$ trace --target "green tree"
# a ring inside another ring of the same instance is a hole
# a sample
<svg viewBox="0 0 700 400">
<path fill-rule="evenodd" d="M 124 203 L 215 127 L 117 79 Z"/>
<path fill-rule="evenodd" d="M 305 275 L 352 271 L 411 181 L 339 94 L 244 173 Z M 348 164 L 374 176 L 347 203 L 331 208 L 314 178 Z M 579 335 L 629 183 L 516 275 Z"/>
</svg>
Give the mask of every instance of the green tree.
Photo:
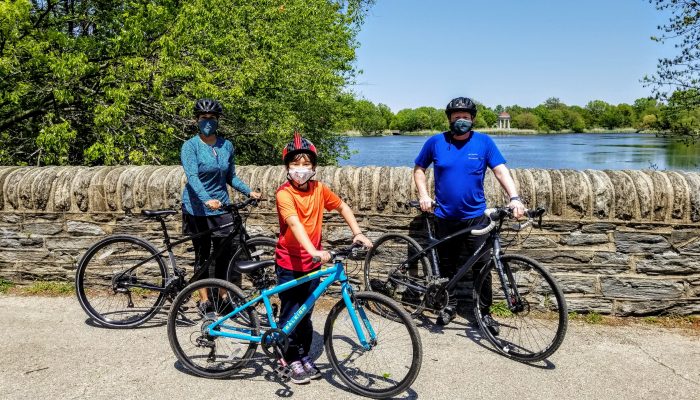
<svg viewBox="0 0 700 400">
<path fill-rule="evenodd" d="M 610 106 L 609 104 L 601 100 L 593 100 L 586 104 L 585 108 L 588 112 L 589 118 L 588 125 L 592 127 L 595 126 L 603 126 L 601 119 L 603 115 L 608 109 Z"/>
<path fill-rule="evenodd" d="M 382 113 L 380 109 L 371 102 L 367 100 L 358 100 L 354 106 L 354 115 L 352 127 L 360 131 L 364 135 L 373 135 L 380 134 L 383 130 L 388 128 L 385 117 Z"/>
<path fill-rule="evenodd" d="M 520 129 L 524 129 L 539 130 L 539 118 L 534 114 L 530 112 L 518 112 L 512 119 L 512 127 Z"/>
<path fill-rule="evenodd" d="M 646 86 L 651 86 L 657 98 L 669 103 L 673 102 L 673 105 L 664 110 L 662 119 L 670 122 L 674 120 L 679 121 L 667 125 L 672 134 L 696 138 L 700 137 L 700 130 L 693 130 L 695 125 L 689 122 L 700 106 L 700 3 L 696 1 L 658 0 L 650 0 L 658 10 L 670 16 L 667 24 L 657 26 L 661 36 L 652 36 L 652 40 L 664 44 L 669 42 L 678 50 L 674 56 L 658 59 L 656 74 L 642 78 Z"/>
<path fill-rule="evenodd" d="M 320 163 L 333 163 L 348 152 L 343 138 L 331 134 L 342 105 L 342 88 L 354 80 L 355 39 L 365 11 L 373 1 L 288 0 L 283 3 L 271 0 L 214 0 L 86 1 L 18 0 L 0 2 L 0 140 L 0 163 L 67 164 L 104 164 L 179 163 L 179 148 L 192 126 L 191 108 L 195 98 L 212 97 L 221 100 L 226 110 L 221 133 L 235 141 L 239 163 L 279 163 L 279 150 L 297 128 L 320 148 Z"/>
</svg>

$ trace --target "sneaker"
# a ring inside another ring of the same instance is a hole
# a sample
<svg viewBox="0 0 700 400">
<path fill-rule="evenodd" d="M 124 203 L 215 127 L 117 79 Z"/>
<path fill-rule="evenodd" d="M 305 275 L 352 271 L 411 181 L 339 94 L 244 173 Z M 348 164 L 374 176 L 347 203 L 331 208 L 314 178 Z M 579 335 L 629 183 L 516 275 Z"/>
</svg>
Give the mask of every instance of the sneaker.
<svg viewBox="0 0 700 400">
<path fill-rule="evenodd" d="M 320 379 L 321 377 L 321 373 L 313 361 L 309 356 L 304 356 L 301 361 L 303 365 L 304 369 L 306 373 L 310 379 Z"/>
<path fill-rule="evenodd" d="M 310 378 L 305 369 L 303 364 L 299 361 L 293 361 L 289 366 L 289 378 L 292 383 L 297 384 L 306 384 L 310 382 Z"/>
<path fill-rule="evenodd" d="M 490 314 L 487 314 L 482 317 L 482 321 L 489 331 L 493 336 L 498 336 L 500 332 L 500 325 L 498 322 L 494 320 Z"/>
<path fill-rule="evenodd" d="M 211 312 L 213 311 L 213 306 L 211 302 L 212 301 L 206 300 L 197 303 L 197 307 L 201 314 L 206 315 Z"/>
<path fill-rule="evenodd" d="M 438 313 L 438 317 L 437 318 L 436 323 L 443 326 L 447 325 L 454 319 L 456 315 L 456 311 L 453 307 L 449 306 L 447 306 L 442 310 Z"/>
</svg>

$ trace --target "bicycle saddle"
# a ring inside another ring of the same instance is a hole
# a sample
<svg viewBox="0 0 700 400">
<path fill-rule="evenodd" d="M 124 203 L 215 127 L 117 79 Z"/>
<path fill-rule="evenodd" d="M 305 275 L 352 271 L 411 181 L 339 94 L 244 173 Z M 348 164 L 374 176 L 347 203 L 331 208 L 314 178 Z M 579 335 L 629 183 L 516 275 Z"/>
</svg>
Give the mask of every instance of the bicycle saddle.
<svg viewBox="0 0 700 400">
<path fill-rule="evenodd" d="M 260 261 L 240 261 L 235 264 L 235 269 L 239 272 L 246 274 L 249 274 L 259 269 L 269 267 L 275 264 L 274 260 L 262 260 Z"/>
<path fill-rule="evenodd" d="M 150 218 L 155 217 L 171 215 L 177 214 L 177 211 L 173 210 L 142 210 L 141 213 L 143 215 Z"/>
</svg>

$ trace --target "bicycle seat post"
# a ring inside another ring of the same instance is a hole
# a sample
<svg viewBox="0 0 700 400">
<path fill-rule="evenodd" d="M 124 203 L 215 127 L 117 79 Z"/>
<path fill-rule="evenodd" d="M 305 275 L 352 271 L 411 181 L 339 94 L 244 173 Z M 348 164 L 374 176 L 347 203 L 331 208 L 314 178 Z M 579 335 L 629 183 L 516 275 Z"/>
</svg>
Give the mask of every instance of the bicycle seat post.
<svg viewBox="0 0 700 400">
<path fill-rule="evenodd" d="M 157 217 L 158 221 L 160 222 L 164 237 L 164 244 L 168 247 L 170 247 L 170 240 L 164 218 L 160 217 Z"/>
</svg>

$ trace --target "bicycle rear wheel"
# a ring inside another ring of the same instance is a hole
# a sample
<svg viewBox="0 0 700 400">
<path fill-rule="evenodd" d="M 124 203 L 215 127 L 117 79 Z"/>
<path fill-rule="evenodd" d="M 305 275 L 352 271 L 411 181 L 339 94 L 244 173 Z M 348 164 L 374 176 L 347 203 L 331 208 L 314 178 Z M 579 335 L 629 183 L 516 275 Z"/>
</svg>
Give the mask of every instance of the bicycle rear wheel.
<svg viewBox="0 0 700 400">
<path fill-rule="evenodd" d="M 257 348 L 257 343 L 245 340 L 209 335 L 207 327 L 245 302 L 245 295 L 234 285 L 221 279 L 206 279 L 194 282 L 180 292 L 173 303 L 168 318 L 168 336 L 171 347 L 179 361 L 189 370 L 199 376 L 209 378 L 223 378 L 228 377 L 247 364 Z M 246 331 L 253 336 L 259 335 L 260 325 L 254 309 L 249 308 L 224 322 L 227 327 Z M 207 307 L 201 297 L 201 289 L 206 290 L 210 303 Z M 220 327 L 221 331 L 234 332 L 224 327 Z"/>
<path fill-rule="evenodd" d="M 508 292 L 504 293 L 498 273 L 493 267 L 493 263 L 489 264 L 490 272 L 482 274 L 474 289 L 474 312 L 483 335 L 491 342 L 498 351 L 515 360 L 526 362 L 538 361 L 546 358 L 555 352 L 563 342 L 567 328 L 568 318 L 566 301 L 561 290 L 552 276 L 537 262 L 527 257 L 515 255 L 506 255 L 501 258 L 507 282 Z M 493 298 L 491 305 L 480 295 L 485 290 L 492 290 Z M 517 300 L 516 289 L 522 304 L 508 305 L 509 301 Z M 486 315 L 490 315 L 493 321 L 489 321 Z"/>
<path fill-rule="evenodd" d="M 407 264 L 407 260 L 422 251 L 421 246 L 413 239 L 407 236 L 399 234 L 386 234 L 378 239 L 368 253 L 365 260 L 364 278 L 365 290 L 375 292 L 386 295 L 400 304 L 413 316 L 419 315 L 425 307 L 425 289 L 431 276 L 430 264 L 426 256 L 421 256 Z"/>
<path fill-rule="evenodd" d="M 168 276 L 166 267 L 156 249 L 144 240 L 133 236 L 122 235 L 105 238 L 89 248 L 78 264 L 75 281 L 77 297 L 84 311 L 94 320 L 104 326 L 112 328 L 132 328 L 144 323 L 153 317 L 160 309 L 166 297 L 163 291 Z"/>
<path fill-rule="evenodd" d="M 367 349 L 360 343 L 349 311 L 342 299 L 331 309 L 325 324 L 324 336 L 325 350 L 331 365 L 344 383 L 357 393 L 371 398 L 382 398 L 394 396 L 408 389 L 419 373 L 422 360 L 422 344 L 417 329 L 410 316 L 402 307 L 387 297 L 373 292 L 358 292 L 353 295 L 356 316 L 371 347 Z M 370 332 L 374 332 L 374 340 Z"/>
</svg>

